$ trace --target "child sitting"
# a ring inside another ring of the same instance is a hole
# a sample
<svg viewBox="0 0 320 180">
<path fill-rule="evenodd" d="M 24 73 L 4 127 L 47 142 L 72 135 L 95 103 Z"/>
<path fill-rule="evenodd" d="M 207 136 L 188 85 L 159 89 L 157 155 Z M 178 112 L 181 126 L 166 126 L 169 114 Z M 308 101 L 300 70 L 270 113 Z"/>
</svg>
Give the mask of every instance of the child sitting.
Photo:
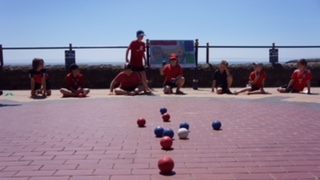
<svg viewBox="0 0 320 180">
<path fill-rule="evenodd" d="M 83 81 L 83 76 L 80 72 L 79 67 L 75 64 L 71 64 L 69 68 L 70 69 L 70 73 L 66 75 L 66 88 L 61 88 L 60 91 L 63 95 L 63 97 L 85 97 L 91 91 L 87 88 L 83 88 L 84 80 Z"/>
<path fill-rule="evenodd" d="M 252 72 L 251 73 L 249 77 L 249 81 L 247 85 L 248 86 L 244 88 L 239 91 L 235 91 L 234 94 L 237 95 L 240 93 L 248 91 L 248 95 L 253 94 L 265 94 L 264 87 L 264 82 L 267 76 L 265 72 L 263 70 L 263 64 L 261 63 L 254 63 L 254 68 L 256 69 Z"/>
<path fill-rule="evenodd" d="M 291 76 L 291 79 L 288 85 L 284 85 L 284 86 L 278 88 L 277 91 L 281 93 L 298 93 L 302 92 L 305 86 L 307 86 L 307 93 L 310 94 L 311 94 L 311 85 L 310 81 L 312 80 L 312 75 L 310 70 L 306 69 L 307 63 L 308 62 L 304 59 L 300 59 L 297 63 L 297 68 L 293 73 Z"/>
</svg>

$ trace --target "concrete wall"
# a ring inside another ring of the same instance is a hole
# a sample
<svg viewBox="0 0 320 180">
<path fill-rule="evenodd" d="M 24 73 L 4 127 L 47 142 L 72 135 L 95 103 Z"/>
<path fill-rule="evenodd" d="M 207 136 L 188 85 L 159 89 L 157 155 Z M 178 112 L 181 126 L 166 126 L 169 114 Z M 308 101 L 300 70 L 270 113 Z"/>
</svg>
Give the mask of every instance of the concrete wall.
<svg viewBox="0 0 320 180">
<path fill-rule="evenodd" d="M 110 83 L 115 76 L 122 70 L 122 66 L 102 65 L 89 66 L 87 65 L 80 65 L 81 71 L 85 77 L 85 85 L 86 87 L 98 89 L 103 88 L 109 88 Z M 28 76 L 28 70 L 32 67 L 31 66 L 5 66 L 0 69 L 0 89 L 17 90 L 30 89 L 30 80 Z M 295 68 L 295 63 L 288 64 L 266 64 L 264 68 L 267 74 L 266 87 L 276 87 L 288 83 L 291 75 Z M 246 85 L 250 72 L 254 70 L 251 64 L 241 64 L 237 65 L 230 65 L 230 71 L 234 79 L 233 87 L 242 87 Z M 65 76 L 67 72 L 64 65 L 58 65 L 54 66 L 47 66 L 51 81 L 52 89 L 57 89 L 63 87 L 65 83 Z M 199 66 L 197 70 L 197 74 L 199 78 L 199 87 L 211 87 L 213 73 L 217 69 L 217 65 L 204 64 Z M 164 79 L 164 77 L 160 76 L 159 69 L 151 69 L 147 71 L 152 81 L 152 87 L 161 87 Z M 309 63 L 308 65 L 312 72 L 313 77 L 312 86 L 320 86 L 320 63 Z M 192 87 L 195 73 L 195 69 L 184 69 L 184 75 L 186 78 L 186 87 Z"/>
</svg>

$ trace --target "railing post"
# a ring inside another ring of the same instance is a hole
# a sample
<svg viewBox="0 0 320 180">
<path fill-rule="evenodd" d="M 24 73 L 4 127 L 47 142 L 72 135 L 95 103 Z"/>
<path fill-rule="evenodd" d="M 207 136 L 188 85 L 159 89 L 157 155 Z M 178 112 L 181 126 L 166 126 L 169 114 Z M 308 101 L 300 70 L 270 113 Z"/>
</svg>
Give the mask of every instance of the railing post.
<svg viewBox="0 0 320 180">
<path fill-rule="evenodd" d="M 206 46 L 206 63 L 209 64 L 209 43 L 207 43 Z"/>
<path fill-rule="evenodd" d="M 0 44 L 0 67 L 4 66 L 3 65 L 3 51 L 2 44 Z"/>
<path fill-rule="evenodd" d="M 151 75 L 150 69 L 151 69 L 149 61 L 150 59 L 150 43 L 149 39 L 146 39 L 146 62 L 147 70 L 146 68 L 147 81 L 149 88 L 152 88 L 152 84 Z"/>
<path fill-rule="evenodd" d="M 198 64 L 198 50 L 199 42 L 197 38 L 195 41 L 195 66 L 196 66 L 194 70 L 194 74 L 193 85 L 193 89 L 196 90 L 198 89 L 198 74 L 197 70 Z"/>
</svg>

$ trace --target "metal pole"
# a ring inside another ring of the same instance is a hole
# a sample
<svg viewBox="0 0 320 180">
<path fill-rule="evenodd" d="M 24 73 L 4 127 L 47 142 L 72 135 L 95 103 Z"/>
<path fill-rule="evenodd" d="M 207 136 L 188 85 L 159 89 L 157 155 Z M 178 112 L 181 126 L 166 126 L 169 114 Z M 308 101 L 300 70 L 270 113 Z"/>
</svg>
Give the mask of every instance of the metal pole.
<svg viewBox="0 0 320 180">
<path fill-rule="evenodd" d="M 209 51 L 210 47 L 209 49 L 209 43 L 207 43 L 206 46 L 206 63 L 209 64 Z"/>
<path fill-rule="evenodd" d="M 193 89 L 196 90 L 198 89 L 198 74 L 197 70 L 198 64 L 198 52 L 199 42 L 197 38 L 195 41 L 195 64 L 196 66 L 194 70 L 194 74 L 193 85 Z"/>
<path fill-rule="evenodd" d="M 70 42 L 69 47 L 69 51 L 72 51 L 72 44 Z"/>
<path fill-rule="evenodd" d="M 0 44 L 0 67 L 4 66 L 3 65 L 3 51 L 2 44 Z"/>
<path fill-rule="evenodd" d="M 149 57 L 150 59 L 150 49 L 149 51 L 150 47 L 150 43 L 149 39 L 146 39 L 146 67 L 147 67 L 146 69 L 147 81 L 149 88 L 152 88 L 151 71 L 150 73 L 151 70 L 150 69 Z"/>
</svg>

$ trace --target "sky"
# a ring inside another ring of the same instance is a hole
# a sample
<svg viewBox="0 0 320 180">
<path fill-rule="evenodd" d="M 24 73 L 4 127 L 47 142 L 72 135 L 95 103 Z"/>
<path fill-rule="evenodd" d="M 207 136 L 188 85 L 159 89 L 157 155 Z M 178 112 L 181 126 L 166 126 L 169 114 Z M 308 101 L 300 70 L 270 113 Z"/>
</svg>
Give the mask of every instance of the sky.
<svg viewBox="0 0 320 180">
<path fill-rule="evenodd" d="M 156 40 L 192 40 L 199 39 L 199 45 L 205 45 L 246 45 L 252 46 L 259 45 L 270 46 L 274 42 L 278 45 L 320 45 L 320 0 L 196 0 L 163 0 L 159 1 L 147 0 L 58 0 L 51 1 L 40 0 L 0 0 L 0 43 L 4 47 L 51 47 L 68 46 L 70 42 L 74 46 L 126 46 L 136 38 L 136 31 L 142 29 L 146 34 L 145 39 Z M 64 50 L 4 50 L 4 64 L 17 63 L 30 63 L 34 57 L 42 57 L 47 63 L 64 63 Z M 210 49 L 210 62 L 215 62 L 224 59 L 231 61 L 268 61 L 268 49 Z M 82 49 L 76 51 L 76 63 L 99 62 L 125 62 L 125 49 Z M 279 56 L 280 62 L 299 58 L 320 58 L 320 48 L 311 49 L 279 49 Z M 199 49 L 199 61 L 204 62 L 206 56 L 205 49 Z"/>
</svg>

